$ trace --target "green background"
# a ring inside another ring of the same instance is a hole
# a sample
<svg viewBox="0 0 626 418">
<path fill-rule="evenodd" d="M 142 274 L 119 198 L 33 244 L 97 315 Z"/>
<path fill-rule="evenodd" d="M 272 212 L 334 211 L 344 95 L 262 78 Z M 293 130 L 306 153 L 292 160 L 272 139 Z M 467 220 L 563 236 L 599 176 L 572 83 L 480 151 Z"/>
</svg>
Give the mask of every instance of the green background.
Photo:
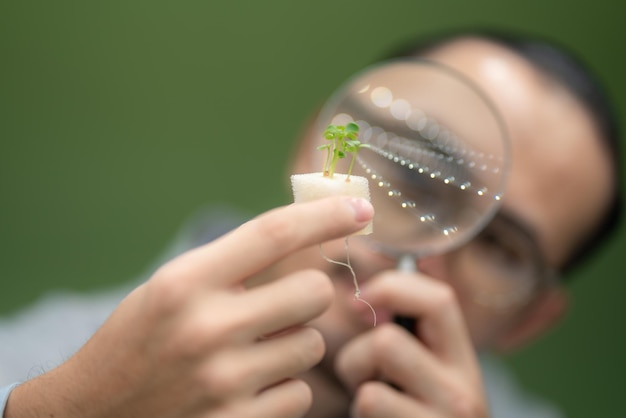
<svg viewBox="0 0 626 418">
<path fill-rule="evenodd" d="M 0 2 L 0 314 L 9 314 L 56 287 L 83 291 L 123 282 L 142 273 L 173 236 L 185 218 L 209 202 L 230 202 L 256 212 L 287 202 L 285 165 L 291 144 L 312 109 L 321 103 L 344 79 L 380 55 L 391 44 L 416 34 L 433 30 L 481 25 L 518 29 L 550 36 L 577 49 L 601 74 L 613 95 L 621 116 L 626 111 L 623 15 L 614 2 L 563 1 L 507 2 L 386 0 L 382 1 L 116 1 L 5 1 Z M 559 402 L 570 417 L 615 417 L 621 411 L 626 340 L 623 334 L 625 233 L 621 234 L 595 261 L 574 276 L 572 312 L 556 332 L 508 359 L 525 385 Z"/>
</svg>

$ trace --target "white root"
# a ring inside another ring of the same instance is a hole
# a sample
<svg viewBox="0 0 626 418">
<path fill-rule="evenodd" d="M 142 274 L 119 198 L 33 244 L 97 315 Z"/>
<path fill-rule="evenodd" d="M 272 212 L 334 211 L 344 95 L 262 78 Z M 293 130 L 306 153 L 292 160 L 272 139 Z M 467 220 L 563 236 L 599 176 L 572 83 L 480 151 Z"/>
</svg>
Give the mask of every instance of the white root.
<svg viewBox="0 0 626 418">
<path fill-rule="evenodd" d="M 350 176 L 348 181 L 348 175 L 335 173 L 332 177 L 326 176 L 320 172 L 318 173 L 296 174 L 291 176 L 292 189 L 295 203 L 311 201 L 330 196 L 346 196 L 364 198 L 370 200 L 369 184 L 366 178 L 361 176 Z M 374 327 L 377 321 L 375 309 L 365 300 L 361 298 L 360 290 L 355 272 L 350 263 L 348 237 L 346 237 L 345 242 L 346 257 L 347 263 L 331 259 L 323 253 L 321 244 L 319 245 L 320 253 L 325 260 L 329 262 L 347 267 L 352 274 L 355 291 L 354 295 L 357 300 L 368 305 L 373 314 Z M 373 225 L 371 221 L 367 226 L 352 235 L 365 235 L 373 233 Z"/>
<path fill-rule="evenodd" d="M 353 278 L 353 282 L 355 290 L 354 296 L 356 300 L 366 304 L 372 312 L 373 316 L 373 326 L 375 327 L 377 323 L 377 316 L 375 311 L 371 304 L 364 299 L 361 298 L 361 294 L 357 279 L 356 274 L 353 268 L 350 263 L 348 237 L 346 237 L 345 240 L 346 257 L 347 263 L 339 262 L 341 261 L 334 260 L 325 255 L 322 249 L 322 245 L 320 243 L 319 248 L 321 256 L 328 262 L 339 265 L 347 267 L 350 271 Z"/>
</svg>

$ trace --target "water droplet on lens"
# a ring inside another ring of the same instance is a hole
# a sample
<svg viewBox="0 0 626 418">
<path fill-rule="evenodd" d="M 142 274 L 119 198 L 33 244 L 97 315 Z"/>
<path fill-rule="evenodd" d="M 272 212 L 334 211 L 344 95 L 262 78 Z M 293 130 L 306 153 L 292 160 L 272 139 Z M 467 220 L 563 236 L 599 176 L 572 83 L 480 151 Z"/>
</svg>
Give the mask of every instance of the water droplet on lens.
<svg viewBox="0 0 626 418">
<path fill-rule="evenodd" d="M 452 227 L 447 227 L 442 230 L 442 233 L 447 236 L 449 236 L 457 232 L 458 230 L 458 228 L 454 226 Z"/>
<path fill-rule="evenodd" d="M 332 118 L 331 123 L 337 125 L 345 125 L 351 122 L 354 120 L 352 116 L 348 114 L 344 113 L 340 113 L 338 114 L 337 114 Z"/>
<path fill-rule="evenodd" d="M 360 130 L 363 131 L 370 128 L 370 124 L 366 121 L 360 119 L 355 122 L 358 126 L 359 125 Z"/>
<path fill-rule="evenodd" d="M 393 117 L 399 120 L 406 120 L 410 117 L 411 113 L 411 107 L 409 102 L 403 99 L 399 99 L 392 102 L 390 107 L 390 111 Z"/>
<path fill-rule="evenodd" d="M 388 88 L 380 86 L 382 87 L 377 87 L 371 91 L 370 98 L 372 102 L 375 106 L 383 108 L 387 107 L 391 104 L 393 100 L 393 96 L 391 92 Z"/>
<path fill-rule="evenodd" d="M 437 136 L 439 132 L 439 125 L 435 122 L 433 121 L 431 126 L 429 128 L 425 134 L 426 138 L 430 140 L 434 140 Z"/>
<path fill-rule="evenodd" d="M 421 222 L 431 222 L 435 220 L 435 216 L 432 214 L 427 214 L 420 216 L 420 218 L 419 218 Z"/>
<path fill-rule="evenodd" d="M 362 135 L 361 133 L 360 138 L 361 142 L 365 143 L 369 143 L 371 139 L 373 130 L 369 127 L 362 130 Z"/>
</svg>

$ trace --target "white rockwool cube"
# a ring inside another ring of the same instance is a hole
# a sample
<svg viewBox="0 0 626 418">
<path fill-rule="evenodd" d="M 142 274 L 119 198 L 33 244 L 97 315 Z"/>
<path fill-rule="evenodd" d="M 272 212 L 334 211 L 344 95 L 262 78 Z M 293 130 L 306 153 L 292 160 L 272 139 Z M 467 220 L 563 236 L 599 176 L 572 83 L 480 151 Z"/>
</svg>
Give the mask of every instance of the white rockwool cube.
<svg viewBox="0 0 626 418">
<path fill-rule="evenodd" d="M 297 174 L 291 175 L 291 181 L 294 200 L 295 203 L 307 202 L 331 196 L 347 196 L 360 198 L 364 198 L 370 201 L 370 193 L 368 181 L 365 177 L 351 175 L 346 182 L 347 175 L 336 173 L 332 177 L 326 176 L 321 172 L 315 173 Z M 352 235 L 367 235 L 373 233 L 373 225 L 371 221 L 367 226 Z"/>
</svg>

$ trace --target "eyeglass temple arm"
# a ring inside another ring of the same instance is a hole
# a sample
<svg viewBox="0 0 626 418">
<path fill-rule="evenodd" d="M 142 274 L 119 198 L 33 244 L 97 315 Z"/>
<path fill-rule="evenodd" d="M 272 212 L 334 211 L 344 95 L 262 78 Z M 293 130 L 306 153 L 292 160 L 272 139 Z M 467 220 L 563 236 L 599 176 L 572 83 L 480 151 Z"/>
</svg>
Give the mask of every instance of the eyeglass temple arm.
<svg viewBox="0 0 626 418">
<path fill-rule="evenodd" d="M 415 257 L 411 255 L 406 254 L 399 257 L 397 265 L 397 270 L 405 272 L 413 273 L 417 272 L 417 266 L 416 262 Z M 410 333 L 414 335 L 416 334 L 416 319 L 414 318 L 398 315 L 394 316 L 394 322 L 399 325 L 405 329 Z"/>
</svg>

